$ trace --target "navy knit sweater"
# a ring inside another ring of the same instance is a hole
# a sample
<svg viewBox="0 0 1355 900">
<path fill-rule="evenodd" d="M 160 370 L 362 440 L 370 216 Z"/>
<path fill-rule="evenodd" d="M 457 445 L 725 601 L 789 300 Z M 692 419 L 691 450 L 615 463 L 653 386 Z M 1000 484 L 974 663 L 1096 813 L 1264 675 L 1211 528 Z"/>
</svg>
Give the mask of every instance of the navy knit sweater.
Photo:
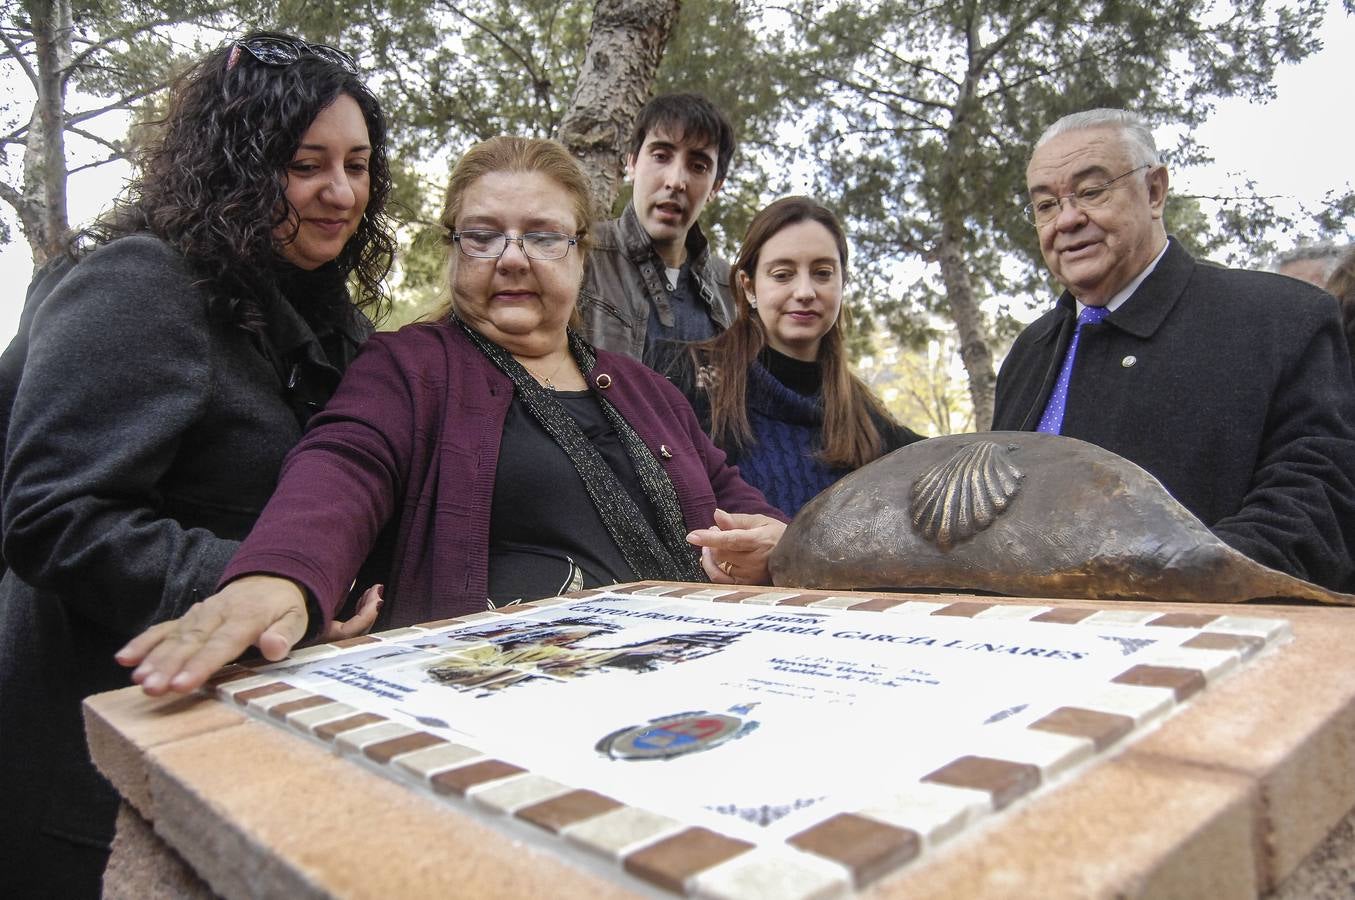
<svg viewBox="0 0 1355 900">
<path fill-rule="evenodd" d="M 851 471 L 848 467 L 829 467 L 816 457 L 822 445 L 823 416 L 820 365 L 794 359 L 765 346 L 747 373 L 746 405 L 754 442 L 742 449 L 725 447 L 730 464 L 737 465 L 744 480 L 762 491 L 768 502 L 792 517 L 811 499 Z M 707 433 L 711 426 L 709 395 L 698 386 L 696 370 L 689 353 L 680 353 L 668 375 L 690 401 Z M 924 437 L 903 426 L 872 414 L 885 454 Z"/>
<path fill-rule="evenodd" d="M 813 370 L 812 394 L 799 394 L 780 380 L 760 361 L 748 370 L 747 401 L 749 420 L 756 443 L 730 455 L 730 461 L 737 464 L 745 481 L 760 489 L 770 503 L 792 517 L 808 501 L 849 472 L 847 468 L 829 468 L 815 456 L 821 445 L 823 411 L 816 364 L 785 365 L 796 361 L 783 357 L 768 361 L 792 383 L 805 387 L 803 366 Z"/>
</svg>

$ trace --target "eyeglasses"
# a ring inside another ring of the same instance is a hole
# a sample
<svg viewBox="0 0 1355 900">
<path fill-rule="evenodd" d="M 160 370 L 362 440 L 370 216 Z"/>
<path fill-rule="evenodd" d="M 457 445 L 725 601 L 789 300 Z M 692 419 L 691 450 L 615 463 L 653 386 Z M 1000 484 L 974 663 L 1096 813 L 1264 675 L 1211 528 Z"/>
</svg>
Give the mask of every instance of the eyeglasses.
<svg viewBox="0 0 1355 900">
<path fill-rule="evenodd" d="M 472 258 L 498 258 L 504 253 L 509 243 L 515 243 L 528 258 L 540 260 L 554 260 L 566 256 L 570 248 L 578 243 L 579 237 L 555 232 L 527 232 L 518 237 L 513 237 L 497 231 L 479 230 L 466 230 L 452 233 L 452 241 L 457 244 L 463 254 Z"/>
<path fill-rule="evenodd" d="M 360 74 L 357 63 L 351 55 L 339 49 L 323 44 L 273 37 L 261 37 L 234 42 L 225 68 L 229 72 L 238 63 L 241 50 L 247 51 L 255 60 L 266 65 L 284 67 L 294 64 L 304 55 L 311 55 L 330 62 L 352 75 Z"/>
<path fill-rule="evenodd" d="M 1154 164 L 1144 164 L 1104 183 L 1086 187 L 1072 193 L 1036 200 L 1023 207 L 1023 214 L 1027 220 L 1038 226 L 1046 225 L 1056 219 L 1062 211 L 1064 200 L 1068 201 L 1075 209 L 1086 210 L 1104 207 L 1111 199 L 1110 192 L 1121 180 L 1141 170 L 1154 168 Z"/>
</svg>

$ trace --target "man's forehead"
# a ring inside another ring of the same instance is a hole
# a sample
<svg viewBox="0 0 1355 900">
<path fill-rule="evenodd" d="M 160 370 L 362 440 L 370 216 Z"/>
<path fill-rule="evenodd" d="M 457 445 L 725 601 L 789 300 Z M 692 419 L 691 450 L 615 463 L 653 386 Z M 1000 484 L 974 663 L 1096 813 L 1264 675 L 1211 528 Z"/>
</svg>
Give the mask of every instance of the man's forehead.
<svg viewBox="0 0 1355 900">
<path fill-rule="evenodd" d="M 1054 189 L 1058 184 L 1084 176 L 1111 173 L 1117 174 L 1129 165 L 1130 147 L 1124 135 L 1115 128 L 1094 128 L 1068 132 L 1055 136 L 1035 150 L 1028 165 L 1026 176 L 1028 190 Z"/>
<path fill-rule="evenodd" d="M 650 129 L 646 134 L 643 146 L 648 147 L 655 144 L 667 145 L 695 152 L 703 153 L 714 159 L 719 151 L 712 137 L 703 133 L 689 132 L 678 125 L 666 124 L 659 124 Z"/>
</svg>

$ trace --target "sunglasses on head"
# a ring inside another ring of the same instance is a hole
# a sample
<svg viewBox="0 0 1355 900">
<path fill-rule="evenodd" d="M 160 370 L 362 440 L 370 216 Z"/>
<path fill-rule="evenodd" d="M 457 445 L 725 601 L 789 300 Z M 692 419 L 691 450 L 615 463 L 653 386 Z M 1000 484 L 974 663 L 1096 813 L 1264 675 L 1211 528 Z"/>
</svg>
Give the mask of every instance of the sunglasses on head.
<svg viewBox="0 0 1355 900">
<path fill-rule="evenodd" d="M 355 59 L 346 52 L 324 44 L 275 37 L 261 37 L 233 42 L 225 69 L 229 71 L 235 67 L 240 58 L 241 50 L 246 51 L 257 61 L 266 65 L 283 67 L 294 64 L 304 55 L 314 56 L 334 64 L 350 74 L 357 75 L 359 71 Z"/>
</svg>

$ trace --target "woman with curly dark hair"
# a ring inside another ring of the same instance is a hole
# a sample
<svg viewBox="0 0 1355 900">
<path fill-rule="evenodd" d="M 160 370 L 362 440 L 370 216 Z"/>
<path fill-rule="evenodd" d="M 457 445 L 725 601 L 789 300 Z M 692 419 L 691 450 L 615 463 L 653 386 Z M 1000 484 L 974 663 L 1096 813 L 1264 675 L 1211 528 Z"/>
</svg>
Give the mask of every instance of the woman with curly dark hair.
<svg viewBox="0 0 1355 900">
<path fill-rule="evenodd" d="M 0 586 L 0 822 L 0 881 L 12 896 L 97 896 L 113 828 L 117 797 L 88 760 L 79 707 L 84 696 L 128 684 L 113 651 L 150 624 L 178 616 L 213 591 L 226 563 L 272 493 L 284 455 L 298 440 L 308 416 L 325 402 L 372 325 L 360 309 L 380 310 L 394 243 L 383 211 L 390 187 L 384 116 L 347 53 L 283 35 L 257 32 L 214 51 L 181 78 L 157 141 L 144 154 L 142 175 L 110 218 L 85 232 L 70 254 L 41 270 L 30 289 L 22 333 L 4 356 L 0 408 L 8 415 L 2 492 L 4 573 Z M 350 628 L 369 626 L 376 604 L 374 595 Z"/>
</svg>

